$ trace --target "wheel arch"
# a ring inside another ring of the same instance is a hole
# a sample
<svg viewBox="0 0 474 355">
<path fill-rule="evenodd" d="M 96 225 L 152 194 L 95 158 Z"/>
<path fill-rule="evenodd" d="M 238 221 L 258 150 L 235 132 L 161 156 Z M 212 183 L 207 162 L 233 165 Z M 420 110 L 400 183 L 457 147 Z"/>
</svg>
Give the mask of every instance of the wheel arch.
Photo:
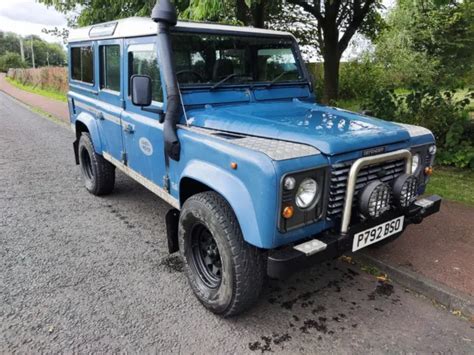
<svg viewBox="0 0 474 355">
<path fill-rule="evenodd" d="M 208 191 L 214 191 L 223 197 L 232 209 L 240 226 L 245 241 L 252 245 L 261 248 L 265 248 L 266 244 L 262 239 L 259 229 L 259 223 L 255 212 L 252 198 L 244 183 L 237 177 L 217 166 L 199 161 L 194 161 L 189 163 L 183 172 L 179 186 L 180 206 L 182 206 L 187 199 L 197 193 Z"/>
<path fill-rule="evenodd" d="M 75 127 L 76 139 L 74 143 L 74 150 L 76 158 L 76 162 L 78 162 L 77 149 L 79 140 L 82 133 L 86 132 L 90 134 L 93 144 L 95 152 L 101 155 L 103 150 L 102 142 L 98 126 L 95 118 L 86 112 L 81 112 L 77 117 L 75 121 Z"/>
</svg>

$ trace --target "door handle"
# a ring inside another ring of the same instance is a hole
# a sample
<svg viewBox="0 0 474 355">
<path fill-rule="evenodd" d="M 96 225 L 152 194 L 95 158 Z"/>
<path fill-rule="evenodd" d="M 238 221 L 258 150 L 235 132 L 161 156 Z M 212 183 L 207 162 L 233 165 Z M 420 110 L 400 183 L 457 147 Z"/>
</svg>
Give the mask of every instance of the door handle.
<svg viewBox="0 0 474 355">
<path fill-rule="evenodd" d="M 124 132 L 129 134 L 133 134 L 134 132 L 134 126 L 132 124 L 126 123 L 123 128 Z"/>
</svg>

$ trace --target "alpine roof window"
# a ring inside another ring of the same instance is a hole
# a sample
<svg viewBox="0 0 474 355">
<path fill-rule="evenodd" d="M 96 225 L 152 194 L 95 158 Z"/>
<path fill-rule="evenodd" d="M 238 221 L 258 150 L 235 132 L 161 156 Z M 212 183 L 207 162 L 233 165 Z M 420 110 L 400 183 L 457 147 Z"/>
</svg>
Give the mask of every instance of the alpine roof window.
<svg viewBox="0 0 474 355">
<path fill-rule="evenodd" d="M 94 52 L 92 46 L 84 46 L 80 47 L 75 47 L 71 48 L 71 78 L 74 80 L 80 81 L 85 83 L 94 84 Z"/>
</svg>

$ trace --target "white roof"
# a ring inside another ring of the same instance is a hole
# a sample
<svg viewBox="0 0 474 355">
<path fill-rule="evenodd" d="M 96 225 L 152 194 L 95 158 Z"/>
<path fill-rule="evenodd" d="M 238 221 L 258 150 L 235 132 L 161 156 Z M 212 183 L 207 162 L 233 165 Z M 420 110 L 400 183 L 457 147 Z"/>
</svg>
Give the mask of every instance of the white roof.
<svg viewBox="0 0 474 355">
<path fill-rule="evenodd" d="M 154 35 L 157 33 L 157 24 L 149 18 L 141 17 L 130 17 L 132 18 L 123 19 L 94 25 L 71 30 L 68 38 L 68 42 L 75 42 L 93 40 L 116 38 L 141 37 L 141 36 Z M 234 26 L 208 23 L 188 22 L 178 21 L 176 29 L 196 29 L 246 33 L 292 36 L 290 33 L 249 27 Z M 107 29 L 101 35 L 99 30 L 97 36 L 90 36 L 91 30 L 103 28 L 113 28 L 116 23 L 115 30 L 112 35 L 107 34 Z"/>
</svg>

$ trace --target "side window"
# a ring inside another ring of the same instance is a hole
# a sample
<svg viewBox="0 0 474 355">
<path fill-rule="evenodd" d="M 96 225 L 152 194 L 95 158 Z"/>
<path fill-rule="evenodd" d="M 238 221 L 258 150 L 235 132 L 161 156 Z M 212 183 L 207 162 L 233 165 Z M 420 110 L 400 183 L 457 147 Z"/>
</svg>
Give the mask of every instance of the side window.
<svg viewBox="0 0 474 355">
<path fill-rule="evenodd" d="M 120 45 L 106 45 L 99 47 L 100 57 L 100 89 L 106 89 L 120 92 Z"/>
<path fill-rule="evenodd" d="M 142 45 L 130 45 L 128 48 L 128 79 L 130 84 L 131 75 L 147 75 L 151 77 L 152 83 L 152 101 L 163 102 L 163 93 L 161 83 L 160 74 L 155 46 L 152 44 L 144 44 Z M 129 89 L 129 96 L 130 94 L 130 87 Z"/>
<path fill-rule="evenodd" d="M 72 69 L 71 76 L 73 80 L 75 80 L 87 83 L 94 84 L 94 72 L 93 67 L 94 57 L 93 50 L 92 46 L 84 46 L 82 47 L 75 47 L 71 48 L 71 59 L 72 61 L 71 65 Z"/>
</svg>

